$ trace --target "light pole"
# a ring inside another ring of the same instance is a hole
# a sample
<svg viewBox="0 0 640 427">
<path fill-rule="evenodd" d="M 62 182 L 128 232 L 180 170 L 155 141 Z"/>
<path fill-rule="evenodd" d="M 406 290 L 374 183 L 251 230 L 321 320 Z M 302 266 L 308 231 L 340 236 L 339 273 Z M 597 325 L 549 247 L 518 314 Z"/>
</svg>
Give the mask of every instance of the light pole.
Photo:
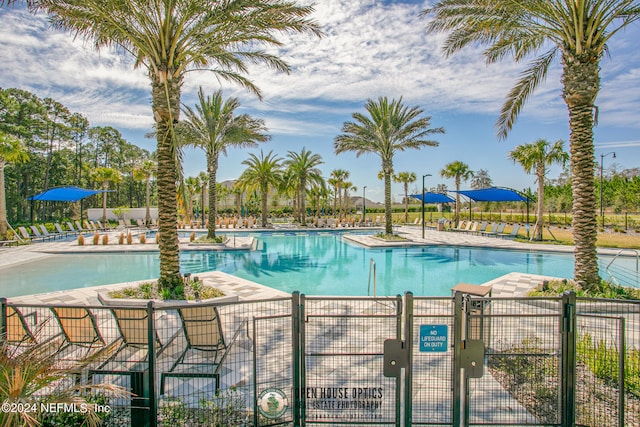
<svg viewBox="0 0 640 427">
<path fill-rule="evenodd" d="M 366 201 L 365 195 L 365 191 L 367 187 L 368 186 L 363 186 L 363 198 L 362 202 L 363 210 L 363 214 L 362 221 L 363 225 L 365 225 L 366 217 L 366 204 L 365 199 Z"/>
<path fill-rule="evenodd" d="M 422 177 L 422 222 L 421 220 L 422 227 L 422 237 L 424 240 L 425 236 L 425 223 L 424 225 L 425 217 L 425 178 L 429 176 L 433 176 L 430 174 L 424 174 Z"/>
<path fill-rule="evenodd" d="M 600 155 L 601 159 L 600 166 L 600 187 L 599 191 L 600 201 L 600 214 L 602 226 L 604 229 L 605 223 L 604 225 L 604 220 L 603 197 L 603 158 L 611 154 L 615 160 L 616 156 L 615 152 L 608 152 L 610 153 L 602 154 Z"/>
</svg>

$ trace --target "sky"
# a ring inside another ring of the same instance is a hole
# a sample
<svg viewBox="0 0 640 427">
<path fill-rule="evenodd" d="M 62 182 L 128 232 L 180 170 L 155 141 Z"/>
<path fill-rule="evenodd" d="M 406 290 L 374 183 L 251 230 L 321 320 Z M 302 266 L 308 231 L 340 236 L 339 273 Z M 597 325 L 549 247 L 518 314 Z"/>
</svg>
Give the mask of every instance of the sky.
<svg viewBox="0 0 640 427">
<path fill-rule="evenodd" d="M 544 138 L 551 142 L 563 140 L 568 151 L 569 134 L 567 109 L 561 97 L 560 62 L 553 64 L 547 78 L 527 103 L 506 140 L 497 140 L 495 123 L 506 96 L 527 63 L 515 64 L 509 57 L 500 63 L 487 65 L 479 47 L 469 47 L 450 57 L 442 55 L 443 34 L 426 34 L 426 19 L 418 17 L 429 1 L 317 0 L 313 17 L 326 35 L 321 39 L 308 35 L 280 35 L 283 46 L 269 51 L 279 55 L 293 68 L 290 74 L 278 73 L 260 65 L 250 65 L 248 77 L 261 89 L 263 100 L 234 84 L 219 80 L 211 71 L 188 72 L 182 91 L 182 103 L 194 107 L 199 86 L 208 94 L 221 88 L 225 97 L 237 97 L 242 105 L 238 111 L 264 120 L 272 140 L 256 149 L 232 149 L 221 159 L 217 177 L 219 181 L 236 179 L 244 169 L 248 152 L 272 151 L 284 159 L 289 151 L 300 152 L 303 147 L 322 156 L 321 170 L 327 179 L 333 169 L 347 169 L 359 196 L 366 185 L 365 198 L 382 203 L 384 196 L 383 182 L 376 178 L 382 163 L 377 155 L 334 154 L 333 141 L 354 112 L 363 112 L 367 99 L 402 98 L 406 105 L 423 109 L 423 116 L 431 116 L 431 127 L 443 127 L 446 133 L 433 135 L 439 146 L 396 153 L 393 170 L 415 172 L 418 181 L 410 185 L 410 191 L 420 192 L 423 179 L 427 189 L 442 183 L 455 190 L 453 180 L 440 177 L 444 165 L 457 160 L 467 163 L 472 171 L 487 170 L 495 185 L 519 189 L 536 188 L 535 179 L 507 157 L 516 146 Z M 91 42 L 51 28 L 45 15 L 32 15 L 20 6 L 0 9 L 0 87 L 29 90 L 41 98 L 50 97 L 88 118 L 91 126 L 113 126 L 131 143 L 152 151 L 156 141 L 144 137 L 152 129 L 151 90 L 144 68 L 134 69 L 132 58 L 112 49 L 95 50 Z M 615 36 L 609 44 L 609 53 L 601 61 L 601 90 L 598 98 L 599 122 L 595 130 L 596 161 L 604 154 L 604 168 L 626 169 L 640 166 L 640 52 L 635 41 L 640 39 L 640 24 L 635 24 Z M 184 156 L 184 176 L 193 176 L 206 169 L 203 150 L 187 149 Z M 403 194 L 402 184 L 392 184 L 393 200 L 400 201 Z M 558 165 L 549 169 L 548 177 L 556 178 L 562 169 Z"/>
</svg>

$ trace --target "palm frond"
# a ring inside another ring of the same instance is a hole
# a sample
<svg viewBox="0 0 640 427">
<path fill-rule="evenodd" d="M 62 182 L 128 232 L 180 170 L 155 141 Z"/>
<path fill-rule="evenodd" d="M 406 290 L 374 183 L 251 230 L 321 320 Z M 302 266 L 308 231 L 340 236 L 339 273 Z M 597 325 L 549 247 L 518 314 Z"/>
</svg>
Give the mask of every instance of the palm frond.
<svg viewBox="0 0 640 427">
<path fill-rule="evenodd" d="M 496 125 L 498 129 L 498 136 L 501 140 L 506 138 L 523 106 L 527 100 L 532 94 L 539 84 L 543 81 L 547 74 L 549 66 L 554 59 L 558 51 L 556 46 L 549 51 L 533 61 L 530 67 L 521 74 L 521 78 L 508 94 L 507 99 L 501 110 L 501 113 L 497 121 Z"/>
</svg>

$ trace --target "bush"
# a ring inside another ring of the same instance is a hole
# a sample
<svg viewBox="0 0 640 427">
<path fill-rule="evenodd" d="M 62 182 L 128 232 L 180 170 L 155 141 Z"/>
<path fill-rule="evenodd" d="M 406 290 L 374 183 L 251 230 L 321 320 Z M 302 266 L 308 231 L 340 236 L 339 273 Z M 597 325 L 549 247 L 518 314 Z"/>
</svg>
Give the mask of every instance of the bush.
<svg viewBox="0 0 640 427">
<path fill-rule="evenodd" d="M 146 234 L 141 234 L 140 237 L 140 243 L 142 244 L 146 244 Z"/>
<path fill-rule="evenodd" d="M 196 236 L 195 232 L 192 232 L 190 235 L 190 242 L 193 242 L 195 240 L 195 236 Z"/>
<path fill-rule="evenodd" d="M 95 235 L 94 233 L 93 239 L 93 243 L 94 245 L 98 245 L 100 240 L 100 234 L 96 233 Z"/>
<path fill-rule="evenodd" d="M 109 238 L 107 234 L 106 234 L 102 236 L 102 244 L 104 245 L 108 245 L 109 241 Z"/>
<path fill-rule="evenodd" d="M 77 241 L 79 246 L 84 246 L 85 242 L 85 239 L 83 235 L 81 234 L 80 234 Z"/>
<path fill-rule="evenodd" d="M 119 245 L 123 245 L 124 243 L 124 241 L 125 237 L 124 232 L 121 232 L 119 236 L 118 243 Z"/>
<path fill-rule="evenodd" d="M 133 235 L 130 233 L 128 233 L 127 236 L 126 241 L 127 239 L 127 244 L 130 245 L 132 244 L 133 239 Z"/>
</svg>

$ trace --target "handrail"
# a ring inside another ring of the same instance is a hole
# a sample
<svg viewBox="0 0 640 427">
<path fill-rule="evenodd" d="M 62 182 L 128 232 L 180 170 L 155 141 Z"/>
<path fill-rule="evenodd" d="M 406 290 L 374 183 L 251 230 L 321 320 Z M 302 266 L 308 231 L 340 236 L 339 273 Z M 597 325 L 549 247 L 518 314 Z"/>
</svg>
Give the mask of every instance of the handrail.
<svg viewBox="0 0 640 427">
<path fill-rule="evenodd" d="M 375 261 L 372 257 L 370 260 L 369 270 L 368 285 L 368 296 L 372 295 L 371 294 L 370 292 L 371 288 L 371 280 L 372 270 L 373 272 L 373 296 L 376 297 L 376 263 Z"/>
<path fill-rule="evenodd" d="M 608 264 L 606 267 L 606 270 L 610 277 L 617 283 L 615 284 L 620 285 L 618 281 L 609 269 L 610 266 L 615 262 L 618 257 L 626 251 L 629 251 L 635 253 L 636 261 L 636 274 L 637 274 L 639 270 L 640 260 L 640 253 L 638 250 L 632 249 L 626 248 L 628 249 L 620 249 L 618 252 Z"/>
</svg>

